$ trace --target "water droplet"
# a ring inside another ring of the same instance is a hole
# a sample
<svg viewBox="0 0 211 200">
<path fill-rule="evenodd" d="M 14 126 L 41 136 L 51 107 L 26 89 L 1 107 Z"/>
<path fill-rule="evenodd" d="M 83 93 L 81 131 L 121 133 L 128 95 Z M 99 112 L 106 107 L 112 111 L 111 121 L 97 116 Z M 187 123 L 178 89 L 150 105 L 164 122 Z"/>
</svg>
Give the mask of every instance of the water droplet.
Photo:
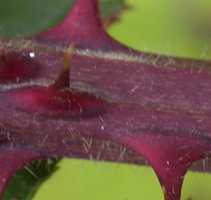
<svg viewBox="0 0 211 200">
<path fill-rule="evenodd" d="M 35 57 L 35 53 L 34 52 L 30 52 L 29 55 L 32 59 L 33 58 Z"/>
</svg>

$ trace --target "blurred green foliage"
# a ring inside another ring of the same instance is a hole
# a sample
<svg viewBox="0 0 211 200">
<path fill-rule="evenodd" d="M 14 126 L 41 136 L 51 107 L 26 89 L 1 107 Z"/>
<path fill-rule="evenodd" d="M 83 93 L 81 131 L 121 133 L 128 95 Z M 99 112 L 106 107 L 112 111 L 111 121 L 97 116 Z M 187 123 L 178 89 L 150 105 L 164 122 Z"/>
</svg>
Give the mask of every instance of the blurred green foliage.
<svg viewBox="0 0 211 200">
<path fill-rule="evenodd" d="M 11 37 L 21 37 L 31 35 L 50 28 L 59 23 L 66 15 L 73 5 L 75 1 L 73 0 L 13 0 L 12 2 L 7 0 L 0 0 L 0 35 L 3 35 Z M 101 16 L 104 18 L 115 12 L 120 10 L 124 5 L 124 0 L 100 0 L 100 4 Z"/>
<path fill-rule="evenodd" d="M 31 163 L 26 166 L 17 172 L 10 181 L 7 187 L 7 190 L 5 191 L 3 199 L 6 200 L 31 200 L 34 195 L 42 183 L 51 176 L 53 172 L 57 169 L 56 166 L 58 163 L 60 159 L 49 158 L 49 159 L 44 160 L 40 160 L 37 162 Z"/>
<path fill-rule="evenodd" d="M 116 39 L 132 47 L 139 50 L 162 54 L 184 57 L 207 59 L 211 59 L 211 37 L 206 37 L 210 30 L 210 36 L 211 34 L 211 0 L 188 0 L 184 1 L 166 0 L 127 0 L 128 4 L 132 6 L 133 8 L 121 16 L 121 23 L 118 23 L 111 27 L 109 31 Z M 203 23 L 203 32 L 199 35 Z M 195 23 L 197 18 L 197 24 Z"/>
</svg>

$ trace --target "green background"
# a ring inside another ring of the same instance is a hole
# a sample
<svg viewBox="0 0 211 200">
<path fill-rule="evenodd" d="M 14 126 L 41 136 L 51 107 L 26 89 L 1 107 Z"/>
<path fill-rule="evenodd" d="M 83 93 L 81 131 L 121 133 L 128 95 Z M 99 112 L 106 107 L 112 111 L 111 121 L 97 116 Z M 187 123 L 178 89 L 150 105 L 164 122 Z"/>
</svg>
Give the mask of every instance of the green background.
<svg viewBox="0 0 211 200">
<path fill-rule="evenodd" d="M 120 41 L 134 48 L 139 50 L 184 57 L 201 58 L 211 58 L 211 38 L 207 37 L 210 33 L 208 28 L 206 29 L 210 22 L 211 5 L 210 1 L 204 0 L 199 1 L 195 0 L 178 1 L 168 0 L 128 0 L 127 2 L 132 8 L 121 15 L 121 21 L 110 27 L 108 31 L 114 37 Z M 70 159 L 66 159 L 58 165 L 62 168 L 56 172 L 50 180 L 46 181 L 38 192 L 33 200 L 57 200 L 59 199 L 66 200 L 162 200 L 163 196 L 157 179 L 153 171 L 150 167 L 142 167 L 112 163 L 87 161 Z M 181 198 L 185 200 L 191 197 L 191 200 L 211 200 L 211 175 L 203 173 L 198 173 L 188 172 L 185 179 Z M 207 13 L 206 17 L 203 13 Z M 195 24 L 197 18 L 198 22 Z"/>
</svg>

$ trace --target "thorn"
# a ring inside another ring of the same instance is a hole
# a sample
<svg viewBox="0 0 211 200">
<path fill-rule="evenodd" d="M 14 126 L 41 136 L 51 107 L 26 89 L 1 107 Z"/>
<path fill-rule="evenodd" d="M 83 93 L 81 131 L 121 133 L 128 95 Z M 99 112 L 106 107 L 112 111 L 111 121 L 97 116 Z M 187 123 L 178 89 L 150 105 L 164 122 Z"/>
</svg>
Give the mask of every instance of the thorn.
<svg viewBox="0 0 211 200">
<path fill-rule="evenodd" d="M 1 58 L 4 54 L 4 48 L 1 44 L 0 46 L 0 56 Z"/>
<path fill-rule="evenodd" d="M 0 45 L 0 60 L 3 64 L 7 65 L 7 60 L 5 56 L 5 47 L 2 45 Z"/>
<path fill-rule="evenodd" d="M 70 83 L 69 77 L 70 75 L 71 62 L 71 58 L 73 54 L 74 50 L 74 46 L 72 43 L 66 50 L 64 55 L 63 62 L 63 66 L 60 74 L 58 78 L 52 86 L 53 88 L 57 89 L 61 89 L 68 88 Z"/>
<path fill-rule="evenodd" d="M 87 49 L 111 51 L 117 50 L 126 51 L 127 53 L 131 49 L 121 44 L 109 36 L 103 28 L 99 13 L 98 0 L 76 0 L 75 4 L 72 7 L 63 21 L 54 27 L 49 30 L 40 33 L 29 38 L 41 44 L 47 44 L 51 46 L 53 45 L 57 45 L 61 47 L 65 47 L 71 43 L 74 43 L 78 47 L 82 49 Z"/>
<path fill-rule="evenodd" d="M 52 44 L 52 43 L 57 44 L 64 46 L 68 45 L 71 42 L 76 42 L 76 45 L 80 44 L 80 45 L 87 41 L 87 38 L 92 38 L 92 36 L 95 36 L 95 30 L 96 28 L 98 32 L 102 32 L 101 28 L 101 23 L 98 10 L 98 0 L 76 0 L 74 4 L 69 11 L 63 21 L 51 29 L 34 36 L 35 39 L 42 43 L 47 43 L 45 42 Z"/>
<path fill-rule="evenodd" d="M 63 67 L 62 71 L 70 71 L 71 59 L 72 54 L 73 56 L 74 49 L 74 45 L 72 44 L 70 45 L 69 46 L 66 50 L 64 57 L 63 63 Z"/>
<path fill-rule="evenodd" d="M 3 61 L 4 59 L 5 53 L 4 46 L 0 45 L 0 57 Z"/>
</svg>

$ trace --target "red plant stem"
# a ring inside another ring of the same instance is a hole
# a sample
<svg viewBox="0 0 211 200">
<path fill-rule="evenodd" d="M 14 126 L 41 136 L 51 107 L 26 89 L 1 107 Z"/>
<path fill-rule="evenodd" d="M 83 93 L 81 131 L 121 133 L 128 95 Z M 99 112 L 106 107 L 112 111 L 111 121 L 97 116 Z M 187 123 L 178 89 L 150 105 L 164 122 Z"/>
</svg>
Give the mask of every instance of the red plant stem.
<svg viewBox="0 0 211 200">
<path fill-rule="evenodd" d="M 140 156 L 147 160 L 155 171 L 163 189 L 166 200 L 179 200 L 184 175 L 195 161 L 210 156 L 211 148 L 211 82 L 210 61 L 199 61 L 187 59 L 179 59 L 137 52 L 114 41 L 103 29 L 97 11 L 97 0 L 78 0 L 72 10 L 61 24 L 50 30 L 32 37 L 35 43 L 23 47 L 24 41 L 4 46 L 4 53 L 1 57 L 0 64 L 3 70 L 0 70 L 0 77 L 5 77 L 8 71 L 15 71 L 15 75 L 0 80 L 0 105 L 1 161 L 1 183 L 2 193 L 9 178 L 15 171 L 26 163 L 37 159 L 49 157 L 68 157 L 83 158 L 140 164 L 144 162 Z M 68 70 L 61 70 L 64 54 L 55 50 L 61 49 L 74 43 L 76 52 L 71 58 L 71 75 Z M 30 56 L 31 51 L 34 56 Z"/>
</svg>

